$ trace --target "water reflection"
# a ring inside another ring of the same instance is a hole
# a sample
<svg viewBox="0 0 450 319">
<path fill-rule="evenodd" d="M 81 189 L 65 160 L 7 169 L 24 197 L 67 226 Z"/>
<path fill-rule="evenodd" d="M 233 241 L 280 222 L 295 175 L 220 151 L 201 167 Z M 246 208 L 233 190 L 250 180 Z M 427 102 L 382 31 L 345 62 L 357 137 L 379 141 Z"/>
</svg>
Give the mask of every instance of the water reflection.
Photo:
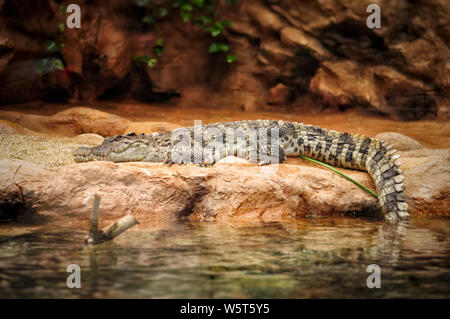
<svg viewBox="0 0 450 319">
<path fill-rule="evenodd" d="M 394 225 L 372 220 L 351 218 L 315 218 L 272 222 L 199 223 L 195 222 L 179 222 L 167 225 L 139 225 L 110 242 L 90 248 L 83 247 L 85 232 L 71 228 L 48 228 L 0 227 L 0 297 L 65 298 L 79 297 L 162 298 L 247 298 L 364 297 L 450 297 L 449 288 L 450 279 L 449 236 L 450 222 L 448 218 L 418 219 Z M 82 268 L 82 289 L 68 289 L 66 285 L 66 267 L 74 262 Z M 381 289 L 367 289 L 366 284 L 366 266 L 373 263 L 380 265 L 382 270 Z"/>
</svg>

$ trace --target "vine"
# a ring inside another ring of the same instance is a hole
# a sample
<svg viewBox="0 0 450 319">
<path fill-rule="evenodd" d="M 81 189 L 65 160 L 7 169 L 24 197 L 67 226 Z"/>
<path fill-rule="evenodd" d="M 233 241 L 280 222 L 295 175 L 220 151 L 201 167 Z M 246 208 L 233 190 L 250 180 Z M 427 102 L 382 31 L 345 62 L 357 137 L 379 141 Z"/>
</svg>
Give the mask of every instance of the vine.
<svg viewBox="0 0 450 319">
<path fill-rule="evenodd" d="M 63 38 L 63 34 L 65 30 L 65 22 L 58 22 L 58 30 L 56 34 L 52 35 L 51 39 L 48 39 L 45 44 L 47 51 L 52 52 L 52 57 L 39 60 L 36 66 L 36 72 L 41 75 L 55 70 L 64 71 L 65 69 L 64 63 L 60 57 L 61 53 L 61 49 L 64 47 Z M 62 4 L 59 6 L 59 10 L 62 12 L 63 16 L 66 14 L 66 6 Z"/>
<path fill-rule="evenodd" d="M 227 27 L 231 26 L 232 22 L 228 20 L 219 20 L 213 0 L 177 0 L 165 1 L 161 4 L 156 5 L 150 0 L 135 0 L 136 6 L 146 9 L 146 15 L 140 20 L 147 25 L 157 25 L 158 21 L 166 18 L 172 15 L 177 14 L 184 23 L 192 23 L 200 27 L 211 36 L 212 41 L 209 46 L 208 51 L 211 54 L 225 54 L 225 61 L 228 63 L 234 63 L 237 59 L 236 55 L 231 52 L 229 46 L 226 42 L 223 33 Z M 150 57 L 146 55 L 138 57 L 134 57 L 134 60 L 143 63 L 152 68 L 156 67 L 158 61 L 158 57 L 161 56 L 164 50 L 164 38 L 158 38 L 153 49 L 154 55 Z M 226 0 L 227 4 L 232 5 L 236 4 L 237 0 Z"/>
</svg>

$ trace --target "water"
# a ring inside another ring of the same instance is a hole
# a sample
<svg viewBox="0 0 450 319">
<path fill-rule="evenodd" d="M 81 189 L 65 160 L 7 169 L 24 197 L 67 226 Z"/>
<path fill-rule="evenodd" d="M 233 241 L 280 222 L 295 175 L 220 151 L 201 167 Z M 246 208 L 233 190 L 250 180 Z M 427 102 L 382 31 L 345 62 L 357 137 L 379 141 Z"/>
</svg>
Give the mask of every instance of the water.
<svg viewBox="0 0 450 319">
<path fill-rule="evenodd" d="M 181 298 L 391 298 L 450 297 L 450 218 L 413 218 L 398 225 L 389 225 L 383 222 L 357 218 L 322 218 L 291 220 L 279 222 L 238 222 L 205 223 L 182 221 L 161 226 L 137 225 L 112 241 L 90 248 L 82 247 L 86 231 L 76 227 L 0 225 L 0 298 L 9 298 Z M 67 274 L 66 267 L 70 264 L 79 264 L 81 271 L 81 289 L 67 289 L 66 284 Z M 366 285 L 367 274 L 366 267 L 370 264 L 378 264 L 381 268 L 381 289 L 368 289 Z"/>
</svg>

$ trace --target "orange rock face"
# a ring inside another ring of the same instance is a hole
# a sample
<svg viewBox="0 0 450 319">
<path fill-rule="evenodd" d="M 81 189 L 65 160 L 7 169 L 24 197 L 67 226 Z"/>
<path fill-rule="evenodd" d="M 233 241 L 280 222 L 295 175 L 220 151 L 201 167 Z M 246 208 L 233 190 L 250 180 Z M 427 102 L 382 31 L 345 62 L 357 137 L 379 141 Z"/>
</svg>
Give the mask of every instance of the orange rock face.
<svg viewBox="0 0 450 319">
<path fill-rule="evenodd" d="M 217 37 L 212 38 L 209 33 L 194 23 L 186 23 L 179 19 L 179 12 L 171 9 L 167 17 L 148 26 L 141 18 L 151 12 L 134 1 L 114 0 L 103 3 L 84 1 L 82 5 L 82 29 L 66 29 L 60 34 L 57 26 L 65 19 L 56 2 L 47 0 L 18 2 L 13 0 L 3 0 L 0 6 L 0 104 L 12 104 L 40 100 L 54 101 L 135 98 L 143 102 L 167 101 L 176 97 L 213 109 L 219 106 L 256 111 L 286 107 L 293 109 L 304 107 L 304 102 L 313 99 L 315 109 L 332 108 L 345 109 L 359 106 L 369 111 L 404 120 L 431 118 L 446 120 L 450 119 L 450 58 L 449 41 L 450 7 L 447 0 L 421 1 L 378 1 L 383 13 L 381 29 L 370 29 L 366 23 L 368 2 L 354 1 L 302 1 L 301 5 L 294 1 L 283 0 L 273 1 L 252 0 L 236 1 L 236 5 L 226 5 L 227 1 L 215 1 L 216 20 L 231 20 L 234 24 L 228 27 Z M 43 74 L 33 71 L 44 62 L 55 62 L 54 55 L 64 63 L 64 68 L 50 68 Z M 269 91 L 279 82 L 290 88 L 290 99 L 277 99 L 278 93 Z M 208 48 L 214 42 L 224 42 L 230 47 L 228 53 L 210 54 Z M 46 40 L 54 40 L 59 33 L 65 46 L 51 53 L 45 44 Z M 151 67 L 135 62 L 139 57 L 158 58 L 157 66 Z M 164 52 L 157 56 L 152 52 L 158 38 L 164 38 Z M 172 7 L 169 0 L 155 2 L 152 6 Z M 238 57 L 234 63 L 228 64 L 224 56 L 229 53 Z M 197 93 L 191 91 L 202 92 L 194 102 L 190 98 Z"/>
<path fill-rule="evenodd" d="M 380 212 L 376 200 L 353 184 L 328 170 L 301 162 L 299 166 L 290 164 L 258 166 L 230 157 L 209 168 L 203 168 L 193 165 L 174 165 L 169 167 L 162 164 L 93 162 L 68 165 L 58 168 L 48 169 L 29 162 L 13 160 L 0 160 L 0 201 L 4 216 L 9 203 L 22 204 L 33 209 L 36 221 L 45 222 L 63 220 L 88 221 L 94 194 L 99 194 L 102 199 L 101 203 L 102 219 L 114 219 L 129 214 L 136 216 L 140 222 L 184 219 L 209 220 L 249 219 L 278 220 L 285 218 L 310 217 L 325 215 L 339 215 L 352 213 L 359 215 L 375 214 Z M 411 153 L 404 159 L 406 192 L 412 217 L 417 214 L 435 214 L 446 215 L 449 211 L 448 203 L 450 179 L 449 168 L 450 159 L 447 151 L 437 150 L 434 155 L 425 158 L 419 154 Z M 370 188 L 374 188 L 371 179 L 365 172 L 345 170 L 350 176 Z"/>
</svg>

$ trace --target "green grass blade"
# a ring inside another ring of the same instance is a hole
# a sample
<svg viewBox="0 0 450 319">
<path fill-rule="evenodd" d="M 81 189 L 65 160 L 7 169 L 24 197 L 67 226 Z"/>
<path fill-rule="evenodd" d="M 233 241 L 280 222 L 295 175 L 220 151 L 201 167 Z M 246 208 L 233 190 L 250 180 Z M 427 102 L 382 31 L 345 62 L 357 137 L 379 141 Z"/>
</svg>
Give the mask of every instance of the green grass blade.
<svg viewBox="0 0 450 319">
<path fill-rule="evenodd" d="M 308 157 L 301 155 L 300 154 L 300 158 L 307 160 L 320 165 L 329 169 L 340 175 L 346 179 L 350 181 L 373 196 L 374 197 L 378 199 L 378 198 L 377 194 L 372 191 L 353 179 L 347 175 L 343 173 L 331 166 L 327 164 Z"/>
</svg>

